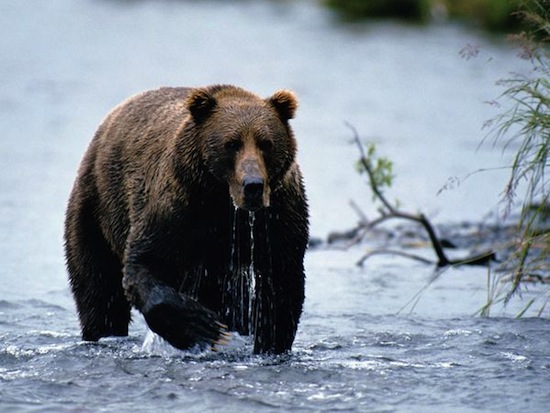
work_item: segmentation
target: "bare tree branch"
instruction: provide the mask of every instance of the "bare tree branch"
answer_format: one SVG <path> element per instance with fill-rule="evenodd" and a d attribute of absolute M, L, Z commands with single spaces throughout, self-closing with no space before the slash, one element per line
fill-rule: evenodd
<path fill-rule="evenodd" d="M 374 170 L 367 156 L 363 145 L 360 139 L 357 131 L 353 125 L 346 123 L 353 133 L 353 139 L 357 146 L 360 153 L 360 162 L 367 174 L 370 187 L 374 195 L 382 204 L 380 211 L 380 217 L 371 221 L 367 221 L 364 213 L 360 213 L 361 221 L 360 226 L 364 229 L 353 239 L 354 243 L 363 238 L 367 231 L 377 225 L 391 218 L 396 218 L 409 220 L 418 223 L 425 229 L 427 233 L 434 251 L 438 259 L 436 263 L 437 267 L 445 267 L 451 265 L 487 265 L 490 261 L 495 259 L 495 253 L 490 251 L 477 255 L 458 260 L 452 260 L 448 258 L 444 251 L 441 241 L 437 235 L 434 228 L 428 219 L 424 214 L 412 214 L 401 210 L 391 204 L 380 189 L 374 175 Z M 404 253 L 398 253 L 400 255 L 430 263 L 432 262 L 416 255 Z M 363 257 L 357 264 L 360 265 L 369 257 L 373 255 L 372 251 Z M 384 253 L 391 253 L 396 254 L 396 251 L 387 251 Z M 356 210 L 358 210 L 357 204 L 353 204 Z"/>

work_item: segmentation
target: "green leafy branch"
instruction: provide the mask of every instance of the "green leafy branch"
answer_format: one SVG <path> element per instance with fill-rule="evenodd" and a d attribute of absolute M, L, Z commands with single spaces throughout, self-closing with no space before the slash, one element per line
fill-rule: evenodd
<path fill-rule="evenodd" d="M 395 175 L 393 172 L 393 162 L 385 157 L 378 157 L 376 151 L 376 145 L 373 143 L 367 143 L 365 154 L 357 161 L 356 166 L 357 171 L 361 174 L 367 173 L 375 188 L 382 193 L 384 189 L 389 188 L 392 186 Z M 374 188 L 371 187 L 373 194 L 373 202 L 378 198 Z"/>

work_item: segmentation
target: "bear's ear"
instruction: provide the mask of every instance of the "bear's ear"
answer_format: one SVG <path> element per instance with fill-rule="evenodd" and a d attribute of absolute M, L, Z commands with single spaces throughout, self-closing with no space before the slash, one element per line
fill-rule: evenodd
<path fill-rule="evenodd" d="M 196 122 L 201 122 L 205 120 L 211 113 L 216 106 L 216 100 L 207 90 L 198 88 L 200 89 L 193 89 L 187 97 L 185 103 L 192 116 Z"/>
<path fill-rule="evenodd" d="M 296 96 L 292 91 L 286 90 L 278 90 L 267 100 L 276 110 L 281 118 L 286 121 L 293 118 L 296 110 L 298 106 L 298 102 Z"/>

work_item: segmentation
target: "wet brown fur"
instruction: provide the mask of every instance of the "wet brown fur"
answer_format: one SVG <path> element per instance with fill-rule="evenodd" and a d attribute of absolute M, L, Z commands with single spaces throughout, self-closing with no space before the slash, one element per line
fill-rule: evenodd
<path fill-rule="evenodd" d="M 187 348 L 195 344 L 213 345 L 224 337 L 223 323 L 244 334 L 254 333 L 254 351 L 280 353 L 291 348 L 301 312 L 304 296 L 303 258 L 308 236 L 308 212 L 301 175 L 295 160 L 296 143 L 288 123 L 298 107 L 294 95 L 288 91 L 279 91 L 266 100 L 234 86 L 218 85 L 205 88 L 164 88 L 134 96 L 113 109 L 100 126 L 83 159 L 70 198 L 66 216 L 65 239 L 68 271 L 85 341 L 112 335 L 127 335 L 131 305 L 140 310 L 151 328 L 177 347 Z M 252 260 L 257 276 L 253 321 L 235 315 L 247 313 L 228 291 Z M 254 258 L 247 251 L 249 229 L 246 209 L 252 208 L 242 186 L 250 176 L 265 182 L 256 212 Z M 237 240 L 243 244 L 236 253 L 234 244 Z M 232 213 L 232 204 L 240 209 Z"/>

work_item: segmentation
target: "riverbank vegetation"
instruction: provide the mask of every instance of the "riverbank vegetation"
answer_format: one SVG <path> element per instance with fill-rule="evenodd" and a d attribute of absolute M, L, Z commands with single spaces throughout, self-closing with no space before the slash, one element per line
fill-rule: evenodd
<path fill-rule="evenodd" d="M 518 289 L 523 280 L 547 278 L 550 271 L 550 191 L 547 167 L 550 161 L 550 0 L 534 0 L 525 4 L 521 16 L 532 29 L 510 38 L 518 46 L 518 56 L 530 62 L 531 70 L 529 74 L 514 74 L 509 78 L 501 80 L 498 84 L 505 89 L 500 97 L 492 103 L 502 112 L 486 124 L 489 129 L 488 139 L 501 144 L 514 155 L 510 167 L 510 175 L 503 193 L 503 203 L 506 215 L 514 205 L 519 204 L 521 211 L 514 251 L 506 264 L 511 272 L 512 287 L 506 292 L 504 299 L 508 300 Z"/>
<path fill-rule="evenodd" d="M 345 21 L 359 21 L 364 19 L 381 18 L 394 18 L 423 23 L 435 20 L 444 20 L 449 19 L 470 22 L 494 31 L 500 31 L 516 29 L 520 26 L 521 20 L 515 13 L 520 7 L 524 0 L 367 0 L 322 0 L 324 5 L 335 11 Z"/>

